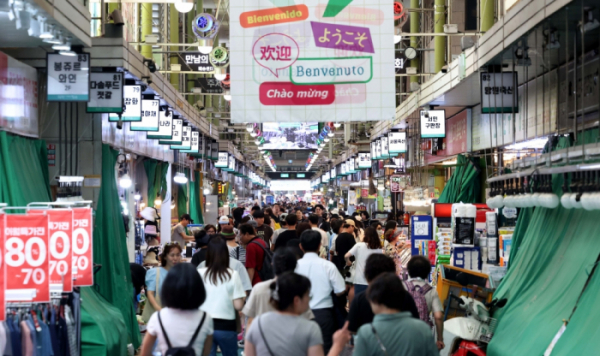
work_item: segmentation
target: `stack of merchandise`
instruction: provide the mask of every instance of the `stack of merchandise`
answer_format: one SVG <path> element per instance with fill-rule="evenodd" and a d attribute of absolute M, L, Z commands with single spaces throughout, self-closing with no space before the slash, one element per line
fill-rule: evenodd
<path fill-rule="evenodd" d="M 452 250 L 452 242 L 453 236 L 451 228 L 438 228 L 438 232 L 436 233 L 437 247 L 437 264 L 450 264 L 451 260 Z"/>

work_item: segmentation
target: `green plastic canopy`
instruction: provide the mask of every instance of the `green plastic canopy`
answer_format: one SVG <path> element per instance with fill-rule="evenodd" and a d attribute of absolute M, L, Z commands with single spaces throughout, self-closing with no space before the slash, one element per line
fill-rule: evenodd
<path fill-rule="evenodd" d="M 166 177 L 169 165 L 169 163 L 165 162 L 160 162 L 152 159 L 144 160 L 144 167 L 147 175 L 148 183 L 148 206 L 153 208 L 155 200 L 160 194 L 162 200 L 164 200 L 167 190 L 166 186 L 167 182 L 167 178 Z"/>
<path fill-rule="evenodd" d="M 461 202 L 466 203 L 477 203 L 480 196 L 480 189 L 481 185 L 480 180 L 480 172 L 478 158 L 468 158 L 463 155 L 457 155 L 457 168 L 445 186 L 438 200 L 439 203 L 457 203 Z"/>
<path fill-rule="evenodd" d="M 96 291 L 90 287 L 83 287 L 80 289 L 81 295 L 81 354 L 87 356 L 102 356 L 123 355 L 127 355 L 127 329 L 123 316 L 119 310 L 113 306 Z"/>
<path fill-rule="evenodd" d="M 200 185 L 200 175 L 198 171 L 194 171 L 194 181 L 190 183 L 190 215 L 195 224 L 204 224 L 203 216 L 202 212 L 201 199 L 203 192 Z"/>
<path fill-rule="evenodd" d="M 6 203 L 10 206 L 24 206 L 32 202 L 47 202 L 51 200 L 49 181 L 48 165 L 46 144 L 44 140 L 39 140 L 26 138 L 10 134 L 0 130 L 0 202 Z"/>
<path fill-rule="evenodd" d="M 141 343 L 140 334 L 133 303 L 133 287 L 131 279 L 126 242 L 126 235 L 115 177 L 115 168 L 118 152 L 112 149 L 107 145 L 102 145 L 102 172 L 101 187 L 98 201 L 93 234 L 94 238 L 93 245 L 94 263 L 103 266 L 95 275 L 95 283 L 97 291 L 110 303 L 120 311 L 127 327 L 128 339 L 137 349 Z"/>

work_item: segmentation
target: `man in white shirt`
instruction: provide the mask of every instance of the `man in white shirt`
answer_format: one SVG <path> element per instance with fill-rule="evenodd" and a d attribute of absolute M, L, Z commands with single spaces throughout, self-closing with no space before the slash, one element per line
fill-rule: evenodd
<path fill-rule="evenodd" d="M 321 236 L 318 231 L 309 231 L 302 232 L 300 239 L 301 248 L 305 253 L 304 257 L 298 261 L 298 265 L 296 269 L 296 273 L 306 276 L 311 281 L 310 302 L 310 307 L 321 330 L 323 337 L 325 354 L 327 354 L 332 345 L 332 337 L 338 326 L 336 320 L 336 315 L 334 309 L 334 304 L 331 295 L 332 290 L 337 295 L 343 295 L 346 289 L 344 280 L 334 264 L 324 259 L 320 258 L 317 254 L 321 246 Z"/>
<path fill-rule="evenodd" d="M 321 246 L 325 246 L 327 249 L 329 246 L 329 239 L 327 233 L 318 227 L 319 220 L 319 216 L 315 214 L 311 214 L 308 219 L 311 226 L 312 230 L 319 232 L 319 233 L 321 237 Z"/>

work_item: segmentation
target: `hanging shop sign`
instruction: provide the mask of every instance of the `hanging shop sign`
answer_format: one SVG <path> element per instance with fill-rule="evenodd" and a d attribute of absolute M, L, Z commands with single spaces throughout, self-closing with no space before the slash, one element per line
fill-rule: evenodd
<path fill-rule="evenodd" d="M 177 145 L 178 144 L 172 145 L 171 144 L 170 149 L 175 150 L 190 150 L 191 148 L 191 139 L 192 127 L 190 126 L 183 126 L 182 129 L 181 144 Z"/>
<path fill-rule="evenodd" d="M 229 154 L 226 152 L 218 152 L 218 159 L 214 166 L 217 168 L 228 168 L 228 162 Z"/>
<path fill-rule="evenodd" d="M 367 169 L 371 168 L 371 163 L 370 154 L 368 153 L 359 153 L 358 156 L 358 165 L 359 169 Z"/>
<path fill-rule="evenodd" d="M 235 172 L 236 168 L 236 161 L 233 155 L 230 155 L 229 158 L 228 167 L 227 171 L 230 172 Z"/>
<path fill-rule="evenodd" d="M 209 59 L 209 55 L 198 52 L 186 52 L 183 54 L 184 64 L 182 70 L 187 71 L 192 71 L 196 72 L 205 73 L 214 72 L 214 68 Z"/>
<path fill-rule="evenodd" d="M 373 140 L 370 144 L 370 156 L 371 160 L 376 160 L 376 142 L 374 141 Z"/>
<path fill-rule="evenodd" d="M 197 78 L 196 80 L 196 84 L 202 89 L 202 93 L 215 94 L 223 94 L 224 91 L 222 85 L 221 87 L 221 82 L 214 78 Z"/>
<path fill-rule="evenodd" d="M 147 138 L 152 139 L 170 139 L 172 136 L 173 114 L 168 111 L 159 111 L 159 130 L 154 132 L 147 132 Z"/>
<path fill-rule="evenodd" d="M 376 142 L 376 159 L 381 159 L 382 157 L 382 144 L 381 139 L 378 139 L 374 142 Z"/>
<path fill-rule="evenodd" d="M 335 167 L 331 169 L 330 173 L 330 177 L 331 179 L 335 179 L 337 175 L 336 172 L 337 174 Z"/>
<path fill-rule="evenodd" d="M 53 101 L 70 102 L 74 101 L 83 102 L 88 102 L 90 98 L 90 54 L 78 54 L 75 56 L 66 56 L 59 54 L 47 54 L 47 101 Z"/>
<path fill-rule="evenodd" d="M 73 237 L 72 241 L 74 286 L 94 286 L 93 259 L 93 227 L 92 208 L 75 208 L 73 211 Z"/>
<path fill-rule="evenodd" d="M 421 138 L 443 138 L 446 136 L 445 119 L 445 110 L 422 110 L 420 113 L 420 120 Z"/>
<path fill-rule="evenodd" d="M 219 159 L 219 154 L 218 156 L 219 150 L 219 145 L 217 141 L 216 140 L 213 140 L 212 144 L 211 142 L 211 159 L 216 161 L 217 160 Z"/>
<path fill-rule="evenodd" d="M 142 120 L 142 90 L 140 85 L 126 85 L 123 90 L 123 94 L 124 108 L 120 118 L 118 114 L 109 114 L 109 122 L 116 122 L 120 120 L 130 122 L 137 122 Z"/>
<path fill-rule="evenodd" d="M 397 175 L 392 175 L 390 178 L 390 190 L 392 193 L 396 193 L 401 192 L 401 181 L 402 177 Z"/>
<path fill-rule="evenodd" d="M 4 253 L 3 260 L 5 264 L 5 276 L 10 277 L 6 279 L 5 286 L 6 293 L 17 300 L 22 299 L 14 296 L 21 296 L 34 302 L 50 302 L 50 296 L 48 230 L 48 214 L 8 214 L 4 215 Z"/>
<path fill-rule="evenodd" d="M 404 53 L 400 52 L 396 52 L 394 63 L 394 67 L 396 75 L 397 74 L 402 74 L 406 73 L 406 65 L 408 60 L 404 54 Z"/>
<path fill-rule="evenodd" d="M 447 136 L 445 142 L 445 155 L 454 155 L 468 151 L 468 139 L 469 141 L 468 132 L 469 122 L 468 118 L 470 109 L 464 110 L 447 121 Z"/>
<path fill-rule="evenodd" d="M 328 172 L 324 174 L 323 177 L 323 182 L 329 182 L 330 178 L 330 173 Z"/>
<path fill-rule="evenodd" d="M 170 139 L 163 140 L 159 140 L 159 144 L 170 145 L 180 145 L 182 142 L 182 137 L 183 121 L 184 120 L 175 118 L 171 121 L 173 122 L 172 127 L 172 134 Z"/>
<path fill-rule="evenodd" d="M 130 123 L 130 131 L 146 131 L 155 132 L 159 131 L 159 112 L 160 100 L 141 100 L 141 121 L 135 121 Z"/>
<path fill-rule="evenodd" d="M 5 54 L 0 51 L 0 129 L 22 135 L 33 137 L 38 137 L 39 133 L 38 128 L 38 84 L 37 69 L 24 64 Z"/>
<path fill-rule="evenodd" d="M 87 113 L 123 113 L 124 96 L 123 91 L 123 73 L 111 72 L 92 72 L 90 75 L 90 99 L 87 105 Z"/>
<path fill-rule="evenodd" d="M 407 153 L 406 142 L 406 132 L 391 132 L 388 134 L 389 148 L 389 154 Z"/>
<path fill-rule="evenodd" d="M 350 173 L 357 173 L 355 159 L 354 157 L 353 157 L 348 160 L 347 167 Z"/>
<path fill-rule="evenodd" d="M 481 99 L 481 113 L 514 113 L 518 112 L 517 97 L 518 99 L 517 86 L 517 72 L 512 72 L 492 73 L 482 72 L 480 75 Z"/>
<path fill-rule="evenodd" d="M 231 121 L 235 123 L 252 122 L 304 122 L 325 121 L 324 110 L 328 113 L 326 121 L 367 121 L 374 116 L 383 121 L 395 119 L 395 109 L 394 42 L 394 22 L 389 3 L 344 1 L 342 6 L 332 1 L 326 6 L 321 0 L 303 0 L 294 5 L 279 7 L 267 1 L 257 0 L 246 0 L 244 6 L 232 6 L 230 16 L 237 20 L 231 23 L 231 58 L 235 58 L 231 68 L 232 87 Z M 360 93 L 361 100 L 354 100 L 350 103 L 345 93 Z M 308 106 L 311 110 L 293 110 L 301 106 Z M 235 100 L 237 96 L 246 100 Z M 343 90 L 337 86 L 344 85 Z"/>
<path fill-rule="evenodd" d="M 379 158 L 388 158 L 390 157 L 389 153 L 388 138 L 387 136 L 383 136 L 380 140 L 381 144 L 381 157 Z"/>
<path fill-rule="evenodd" d="M 348 173 L 347 174 L 346 163 L 344 162 L 340 164 L 341 170 L 341 174 L 342 176 L 346 176 Z"/>
<path fill-rule="evenodd" d="M 196 154 L 200 153 L 200 133 L 197 131 L 192 130 L 191 132 L 190 139 L 191 144 L 190 145 L 190 149 L 179 151 L 182 153 Z"/>

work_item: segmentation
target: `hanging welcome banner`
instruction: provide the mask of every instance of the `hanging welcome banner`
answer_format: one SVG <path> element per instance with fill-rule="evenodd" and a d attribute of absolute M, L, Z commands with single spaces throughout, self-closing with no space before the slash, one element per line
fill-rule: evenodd
<path fill-rule="evenodd" d="M 394 48 L 393 37 L 394 21 L 391 2 L 369 2 L 362 0 L 330 0 L 326 3 L 318 0 L 302 0 L 291 6 L 277 6 L 279 2 L 271 0 L 248 0 L 231 3 L 231 76 L 233 84 L 231 88 L 231 122 L 257 122 L 357 121 L 392 120 L 395 116 L 395 103 Z"/>

